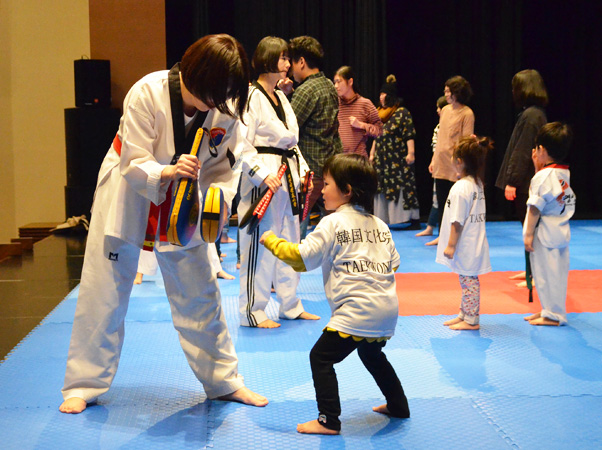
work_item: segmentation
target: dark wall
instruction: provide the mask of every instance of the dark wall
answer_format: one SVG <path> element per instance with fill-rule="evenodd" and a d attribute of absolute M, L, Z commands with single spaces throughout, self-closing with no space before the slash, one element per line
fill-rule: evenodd
<path fill-rule="evenodd" d="M 569 2 L 533 0 L 435 0 L 414 2 L 390 0 L 299 0 L 292 2 L 269 0 L 191 0 L 166 3 L 167 49 L 168 66 L 179 60 L 186 47 L 197 38 L 208 33 L 227 32 L 239 39 L 251 57 L 258 40 L 267 35 L 276 35 L 286 39 L 303 34 L 313 35 L 323 44 L 326 53 L 325 72 L 328 77 L 341 65 L 348 64 L 354 67 L 365 96 L 376 101 L 379 88 L 388 72 L 397 75 L 400 93 L 413 116 L 417 131 L 417 152 L 416 173 L 422 214 L 427 215 L 430 207 L 432 181 L 427 169 L 431 156 L 430 142 L 437 120 L 435 104 L 443 89 L 445 80 L 459 73 L 471 82 L 475 95 L 470 105 L 476 116 L 475 133 L 490 136 L 496 141 L 496 148 L 489 161 L 487 176 L 488 215 L 491 219 L 508 217 L 507 204 L 500 190 L 493 187 L 517 114 L 512 103 L 510 83 L 513 75 L 524 68 L 537 69 L 543 76 L 550 94 L 549 121 L 563 120 L 573 124 L 575 139 L 570 158 L 572 185 L 578 197 L 576 218 L 602 217 L 602 203 L 597 193 L 602 191 L 602 146 L 596 132 L 602 121 L 602 112 L 598 104 L 602 98 L 602 29 L 598 24 L 602 9 L 601 3 L 581 0 Z"/>

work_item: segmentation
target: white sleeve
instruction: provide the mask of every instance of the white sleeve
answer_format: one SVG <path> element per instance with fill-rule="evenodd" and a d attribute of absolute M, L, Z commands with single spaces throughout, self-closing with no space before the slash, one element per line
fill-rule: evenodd
<path fill-rule="evenodd" d="M 331 257 L 334 240 L 334 228 L 331 224 L 332 221 L 326 216 L 319 223 L 313 231 L 300 243 L 298 248 L 305 266 L 308 271 L 320 267 L 326 259 Z"/>
<path fill-rule="evenodd" d="M 250 145 L 243 154 L 242 165 L 241 170 L 243 174 L 247 175 L 255 186 L 259 186 L 263 181 L 271 172 L 265 166 L 255 147 L 253 146 L 257 129 L 262 122 L 261 93 L 255 89 L 251 88 L 249 99 L 247 112 L 244 117 L 245 125 L 246 138 Z"/>
<path fill-rule="evenodd" d="M 547 174 L 543 173 L 539 176 L 535 175 L 532 180 L 529 191 L 529 197 L 527 201 L 527 205 L 536 207 L 540 211 L 542 211 L 546 204 L 550 203 L 563 194 L 563 191 L 560 183 L 552 170 L 548 170 Z"/>
<path fill-rule="evenodd" d="M 458 189 L 452 189 L 448 197 L 447 202 L 449 206 L 449 222 L 451 223 L 458 222 L 463 226 L 470 213 L 470 209 L 473 199 L 472 192 L 468 192 Z"/>

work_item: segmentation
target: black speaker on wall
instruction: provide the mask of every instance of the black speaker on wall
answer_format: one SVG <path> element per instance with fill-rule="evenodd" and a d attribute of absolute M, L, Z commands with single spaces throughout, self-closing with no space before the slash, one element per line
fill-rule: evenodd
<path fill-rule="evenodd" d="M 89 218 L 96 183 L 100 167 L 118 129 L 121 114 L 119 109 L 102 107 L 92 108 L 86 107 L 84 108 L 71 108 L 65 109 L 65 129 L 67 173 L 67 185 L 65 189 L 66 211 L 68 217 L 86 214 Z"/>
<path fill-rule="evenodd" d="M 110 64 L 109 60 L 86 59 L 74 60 L 75 101 L 76 107 L 88 107 L 92 106 L 111 107 L 111 87 Z"/>

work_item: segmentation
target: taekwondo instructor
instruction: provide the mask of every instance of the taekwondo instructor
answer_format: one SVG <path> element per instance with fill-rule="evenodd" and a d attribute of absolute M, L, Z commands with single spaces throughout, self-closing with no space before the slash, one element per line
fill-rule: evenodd
<path fill-rule="evenodd" d="M 237 190 L 236 163 L 246 142 L 240 135 L 239 122 L 247 103 L 249 76 L 248 59 L 241 45 L 233 37 L 223 34 L 203 37 L 188 48 L 180 62 L 171 69 L 149 74 L 137 82 L 126 96 L 118 133 L 102 164 L 98 179 L 62 393 L 64 400 L 59 409 L 65 413 L 79 413 L 109 389 L 117 370 L 124 336 L 124 320 L 137 267 L 140 248 L 154 249 L 165 283 L 174 325 L 178 333 L 181 346 L 194 373 L 202 384 L 208 398 L 235 401 L 256 406 L 265 406 L 268 402 L 266 398 L 247 389 L 238 373 L 238 360 L 227 328 L 217 281 L 209 263 L 208 245 L 202 241 L 198 232 L 185 247 L 178 247 L 163 241 L 171 199 L 170 185 L 182 177 L 197 179 L 201 193 L 211 185 L 221 187 L 229 206 Z M 209 131 L 213 139 L 204 139 L 197 157 L 188 155 L 196 130 L 201 126 Z"/>

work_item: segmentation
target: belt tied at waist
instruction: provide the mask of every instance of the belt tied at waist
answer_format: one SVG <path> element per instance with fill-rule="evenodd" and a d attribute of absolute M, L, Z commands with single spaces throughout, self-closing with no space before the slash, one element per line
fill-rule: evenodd
<path fill-rule="evenodd" d="M 300 173 L 300 166 L 299 157 L 296 150 L 296 146 L 289 149 L 283 149 L 275 147 L 269 147 L 257 146 L 256 149 L 259 154 L 266 154 L 281 155 L 281 163 L 286 163 L 286 167 L 285 178 L 293 215 L 299 215 L 300 210 L 298 198 L 289 164 L 287 163 L 287 159 L 291 158 L 295 158 L 297 163 L 297 168 L 298 176 Z"/>

